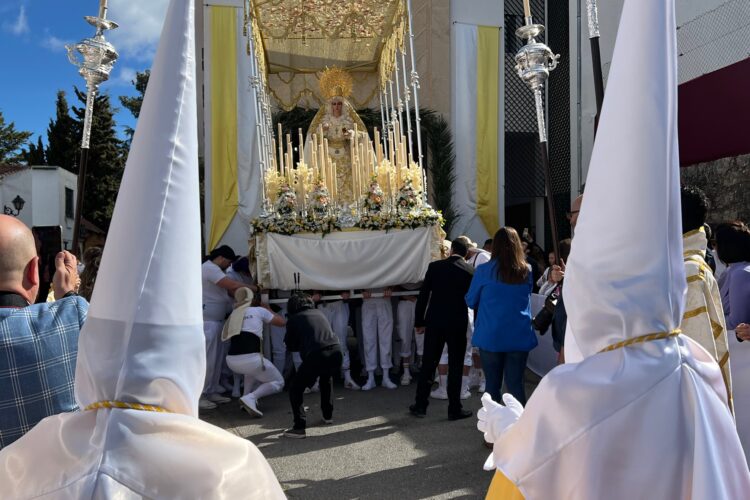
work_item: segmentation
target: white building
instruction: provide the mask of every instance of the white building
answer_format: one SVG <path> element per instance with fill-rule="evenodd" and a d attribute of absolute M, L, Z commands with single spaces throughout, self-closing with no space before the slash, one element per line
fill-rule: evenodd
<path fill-rule="evenodd" d="M 75 205 L 77 189 L 77 176 L 61 167 L 49 166 L 34 166 L 0 165 L 0 202 L 4 212 L 17 217 L 30 227 L 39 226 L 61 226 L 64 246 L 69 249 L 72 242 Z M 16 209 L 13 201 L 19 197 L 24 201 L 21 211 Z"/>

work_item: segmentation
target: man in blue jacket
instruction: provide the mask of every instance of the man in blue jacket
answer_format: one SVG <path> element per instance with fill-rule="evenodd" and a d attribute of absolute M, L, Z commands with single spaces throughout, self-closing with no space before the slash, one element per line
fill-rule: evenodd
<path fill-rule="evenodd" d="M 77 410 L 73 389 L 79 332 L 87 313 L 89 303 L 75 294 L 78 278 L 75 257 L 68 252 L 61 252 L 56 255 L 53 288 L 56 302 L 33 304 L 39 289 L 38 257 L 32 233 L 26 225 L 14 217 L 0 214 L 0 449 L 11 444 L 47 416 Z"/>

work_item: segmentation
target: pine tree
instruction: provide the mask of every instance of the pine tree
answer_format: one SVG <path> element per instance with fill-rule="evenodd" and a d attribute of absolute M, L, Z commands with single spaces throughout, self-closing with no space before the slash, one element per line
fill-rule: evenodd
<path fill-rule="evenodd" d="M 117 194 L 124 169 L 126 154 L 126 149 L 123 141 L 117 138 L 114 116 L 115 110 L 111 107 L 110 98 L 106 93 L 96 97 L 94 105 L 85 186 L 83 216 L 87 219 L 106 230 L 109 226 Z M 73 107 L 74 114 L 77 118 L 75 122 L 76 136 L 80 137 L 82 133 L 85 110 L 86 94 L 75 88 L 75 93 L 83 107 Z"/>
<path fill-rule="evenodd" d="M 38 136 L 38 140 L 36 145 L 29 143 L 29 149 L 23 152 L 24 159 L 29 166 L 36 165 L 46 165 L 45 152 L 41 137 L 42 136 Z"/>
<path fill-rule="evenodd" d="M 136 119 L 139 117 L 140 112 L 144 97 L 150 75 L 150 70 L 147 69 L 143 72 L 136 72 L 136 79 L 132 81 L 138 94 L 136 97 L 122 96 L 119 97 L 121 104 L 131 112 Z M 135 130 L 126 126 L 125 131 L 131 142 Z"/>
<path fill-rule="evenodd" d="M 5 118 L 0 110 L 0 164 L 5 163 L 16 164 L 24 159 L 22 148 L 27 142 L 32 133 L 23 131 L 16 130 L 14 122 L 10 122 L 9 124 L 5 125 Z"/>
<path fill-rule="evenodd" d="M 64 91 L 60 90 L 57 94 L 56 107 L 56 115 L 54 119 L 50 119 L 49 125 L 47 131 L 47 143 L 46 156 L 47 164 L 55 166 L 59 166 L 73 173 L 77 173 L 78 169 L 78 157 L 80 153 L 80 136 L 77 132 L 75 121 L 70 115 L 69 106 L 66 99 L 66 95 Z"/>

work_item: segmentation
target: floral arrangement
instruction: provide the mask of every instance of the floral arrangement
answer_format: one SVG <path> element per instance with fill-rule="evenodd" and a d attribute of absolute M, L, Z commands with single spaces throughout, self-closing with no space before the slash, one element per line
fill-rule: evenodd
<path fill-rule="evenodd" d="M 441 213 L 430 209 L 421 209 L 423 210 L 406 213 L 381 213 L 362 215 L 359 220 L 356 226 L 362 229 L 371 230 L 413 229 L 438 225 L 442 227 L 444 221 Z"/>
<path fill-rule="evenodd" d="M 250 229 L 252 234 L 264 233 L 268 232 L 289 235 L 300 233 L 321 233 L 325 235 L 335 231 L 339 231 L 343 228 L 338 218 L 334 216 L 314 217 L 310 215 L 303 217 L 293 214 L 285 216 L 255 219 L 250 222 Z"/>
<path fill-rule="evenodd" d="M 323 215 L 327 212 L 330 205 L 330 195 L 328 190 L 322 181 L 318 181 L 315 186 L 315 187 L 310 196 L 310 201 L 308 207 L 317 215 Z"/>
<path fill-rule="evenodd" d="M 364 207 L 369 212 L 380 212 L 382 208 L 385 197 L 383 192 L 378 183 L 377 177 L 373 176 L 370 182 L 368 191 L 364 199 Z"/>
<path fill-rule="evenodd" d="M 410 210 L 416 208 L 420 202 L 419 197 L 413 187 L 411 179 L 406 179 L 404 185 L 400 188 L 397 199 L 397 206 L 399 210 Z"/>
<path fill-rule="evenodd" d="M 288 215 L 293 214 L 296 208 L 296 195 L 293 189 L 287 184 L 283 184 L 279 189 L 275 206 L 277 213 L 284 215 Z"/>

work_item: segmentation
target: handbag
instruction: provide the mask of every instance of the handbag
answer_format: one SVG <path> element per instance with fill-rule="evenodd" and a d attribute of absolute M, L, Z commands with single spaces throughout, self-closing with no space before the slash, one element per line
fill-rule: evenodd
<path fill-rule="evenodd" d="M 553 319 L 556 306 L 559 299 L 559 286 L 554 291 L 547 296 L 543 307 L 532 320 L 532 325 L 541 335 L 545 335 L 551 324 Z"/>

